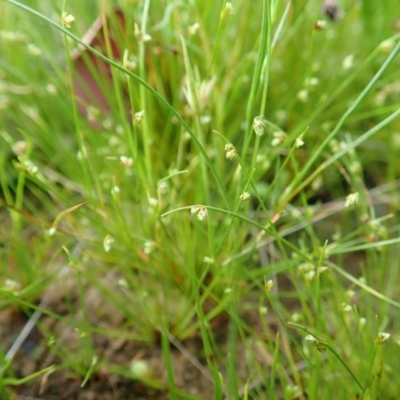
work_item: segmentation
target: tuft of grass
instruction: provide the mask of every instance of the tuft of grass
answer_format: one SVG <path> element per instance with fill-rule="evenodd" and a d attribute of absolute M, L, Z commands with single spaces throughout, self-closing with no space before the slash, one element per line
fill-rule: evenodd
<path fill-rule="evenodd" d="M 400 367 L 397 355 L 399 320 L 399 197 L 400 110 L 398 60 L 400 34 L 396 0 L 386 0 L 379 13 L 371 11 L 372 1 L 343 3 L 338 22 L 324 20 L 318 0 L 245 2 L 110 1 L 93 4 L 71 0 L 65 3 L 5 0 L 0 45 L 0 203 L 0 307 L 4 319 L 21 312 L 29 322 L 16 341 L 0 352 L 0 391 L 3 399 L 17 393 L 43 391 L 58 371 L 76 378 L 83 390 L 98 376 L 119 376 L 158 391 L 172 399 L 331 398 L 395 399 L 400 390 L 395 373 Z M 37 368 L 22 377 L 20 348 L 35 325 L 39 332 Z M 207 383 L 185 382 L 179 367 L 182 359 L 193 366 Z M 102 40 L 89 43 L 81 38 L 100 14 Z M 151 373 L 143 377 L 131 374 L 130 363 L 142 358 Z M 123 361 L 114 356 L 121 341 L 131 346 Z M 114 351 L 103 351 L 99 344 L 103 339 Z M 157 354 L 157 363 L 148 366 L 149 354 Z M 87 102 L 83 103 L 81 90 L 86 90 Z M 81 67 L 88 75 L 78 75 Z"/>

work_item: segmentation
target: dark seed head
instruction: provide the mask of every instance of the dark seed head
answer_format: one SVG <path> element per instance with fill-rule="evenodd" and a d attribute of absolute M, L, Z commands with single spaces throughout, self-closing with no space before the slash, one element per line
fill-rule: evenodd
<path fill-rule="evenodd" d="M 339 20 L 340 16 L 340 10 L 338 5 L 335 0 L 325 0 L 323 1 L 322 10 L 322 15 L 328 18 L 332 21 L 335 22 Z"/>

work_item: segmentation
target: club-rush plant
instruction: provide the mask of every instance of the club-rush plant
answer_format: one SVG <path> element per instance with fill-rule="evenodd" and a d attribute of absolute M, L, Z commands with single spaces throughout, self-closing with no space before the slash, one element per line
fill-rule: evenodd
<path fill-rule="evenodd" d="M 400 30 L 397 0 L 349 2 L 311 0 L 215 1 L 113 0 L 97 2 L 5 0 L 2 4 L 0 83 L 0 310 L 2 351 L 0 355 L 0 398 L 65 396 L 84 397 L 94 392 L 100 400 L 113 392 L 117 399 L 142 395 L 174 399 L 398 399 L 400 386 L 394 374 L 399 370 L 399 200 L 400 105 L 398 61 Z"/>

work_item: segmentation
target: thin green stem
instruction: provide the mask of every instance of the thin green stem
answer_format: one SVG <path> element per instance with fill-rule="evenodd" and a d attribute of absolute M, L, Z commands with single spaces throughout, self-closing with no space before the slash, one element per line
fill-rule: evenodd
<path fill-rule="evenodd" d="M 268 22 L 269 6 L 267 0 L 263 0 L 262 21 L 260 36 L 260 43 L 255 67 L 254 69 L 252 83 L 249 97 L 246 108 L 246 121 L 247 125 L 246 130 L 246 134 L 244 138 L 242 153 L 242 157 L 245 158 L 252 136 L 252 132 L 253 112 L 257 90 L 258 90 L 262 69 L 264 59 L 265 55 L 265 50 L 267 46 L 268 36 Z"/>
<path fill-rule="evenodd" d="M 304 187 L 305 185 L 304 181 L 309 183 L 310 178 L 305 180 L 304 178 L 316 161 L 321 155 L 323 151 L 329 143 L 338 133 L 347 119 L 360 104 L 371 90 L 400 51 L 400 41 L 391 52 L 381 67 L 357 98 L 350 106 L 342 116 L 335 127 L 332 131 L 312 154 L 309 159 L 303 167 L 299 174 L 295 176 L 290 186 L 290 192 L 293 191 L 296 186 L 303 182 L 299 187 Z M 292 192 L 288 195 L 285 194 L 281 202 L 283 204 L 287 204 L 289 200 L 293 197 Z M 297 188 L 294 192 L 298 193 L 300 189 Z M 400 110 L 394 114 L 400 113 Z"/>
<path fill-rule="evenodd" d="M 350 150 L 355 148 L 391 122 L 400 115 L 400 110 L 397 110 L 369 131 L 362 135 L 357 139 L 347 145 L 344 149 L 339 151 L 322 163 L 306 178 L 304 178 L 304 170 L 307 166 L 311 167 L 310 160 L 302 169 L 296 177 L 294 178 L 298 185 L 296 188 L 293 180 L 287 191 L 288 194 L 285 193 L 280 200 L 278 210 L 283 209 L 287 203 L 301 191 L 305 187 L 309 184 L 324 170 L 345 154 L 349 152 Z M 300 175 L 303 179 L 301 183 L 299 177 Z M 326 139 L 323 144 L 326 145 Z"/>
<path fill-rule="evenodd" d="M 146 91 L 146 87 L 143 85 L 141 85 L 139 91 L 140 100 L 140 104 L 141 110 L 145 112 L 145 117 L 142 121 L 143 143 L 144 155 L 145 161 L 147 182 L 152 189 L 153 187 L 152 160 L 150 150 L 150 130 L 149 126 L 148 117 L 146 117 L 147 108 Z M 139 68 L 139 75 L 142 81 L 146 81 L 146 71 L 147 69 L 145 63 L 145 41 L 139 38 L 139 50 L 138 54 Z M 140 35 L 145 35 L 146 31 L 149 8 L 150 4 L 150 0 L 144 0 L 144 6 L 142 16 L 140 31 Z"/>
<path fill-rule="evenodd" d="M 174 107 L 161 95 L 146 82 L 137 75 L 111 60 L 84 42 L 71 32 L 49 18 L 37 11 L 15 0 L 5 0 L 8 2 L 44 20 L 65 34 L 78 43 L 97 57 L 112 66 L 128 75 L 144 87 L 167 109 L 173 114 L 183 127 L 189 134 L 194 143 L 198 147 L 201 154 L 209 168 L 214 178 L 219 190 L 219 193 L 227 208 L 229 208 L 229 203 L 226 195 L 225 190 L 213 164 L 210 159 L 205 149 L 189 126 Z"/>
<path fill-rule="evenodd" d="M 328 348 L 331 352 L 343 366 L 351 376 L 363 394 L 365 392 L 365 388 L 347 364 L 334 348 L 328 343 L 324 341 L 307 328 L 296 323 L 290 322 L 288 322 L 288 325 L 296 328 L 310 334 L 322 344 Z"/>
<path fill-rule="evenodd" d="M 277 240 L 278 240 L 287 246 L 291 249 L 297 254 L 301 254 L 304 259 L 311 262 L 312 258 L 303 253 L 295 246 L 291 243 L 285 239 L 279 236 L 279 233 L 275 230 L 271 229 L 237 213 L 227 210 L 216 207 L 210 206 L 200 205 L 209 210 L 216 211 L 239 219 L 252 225 L 253 225 L 263 231 L 267 232 Z M 160 218 L 163 218 L 170 214 L 182 211 L 191 210 L 194 206 L 193 205 L 189 206 L 179 207 L 168 211 L 162 214 Z"/>

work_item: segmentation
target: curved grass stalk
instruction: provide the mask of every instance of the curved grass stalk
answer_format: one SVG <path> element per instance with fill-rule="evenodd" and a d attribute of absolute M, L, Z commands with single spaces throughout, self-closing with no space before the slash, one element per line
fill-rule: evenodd
<path fill-rule="evenodd" d="M 200 152 L 211 172 L 219 189 L 220 195 L 224 202 L 226 207 L 229 208 L 229 203 L 227 198 L 221 181 L 205 149 L 188 125 L 175 108 L 160 94 L 147 83 L 137 75 L 126 69 L 121 65 L 111 60 L 81 40 L 67 29 L 39 12 L 15 0 L 6 0 L 7 2 L 16 6 L 42 19 L 62 32 L 84 48 L 106 63 L 124 73 L 132 78 L 145 88 L 167 109 L 174 115 L 191 137 L 193 141 L 199 149 Z"/>
<path fill-rule="evenodd" d="M 200 205 L 208 210 L 216 211 L 227 215 L 233 217 L 237 218 L 252 225 L 269 234 L 274 237 L 278 240 L 282 242 L 297 254 L 299 254 L 306 260 L 312 262 L 312 258 L 306 254 L 302 253 L 298 248 L 288 241 L 279 236 L 278 232 L 275 231 L 275 229 L 271 229 L 254 221 L 235 212 L 223 209 L 216 207 L 204 205 Z M 167 211 L 160 216 L 162 218 L 173 213 L 181 211 L 190 210 L 197 205 L 187 206 L 179 207 L 175 209 Z"/>
<path fill-rule="evenodd" d="M 319 342 L 324 346 L 330 350 L 330 351 L 344 367 L 351 376 L 354 381 L 360 389 L 363 394 L 365 392 L 365 388 L 344 360 L 334 348 L 328 343 L 324 341 L 307 328 L 298 324 L 292 322 L 288 322 L 288 325 L 294 327 L 307 333 L 313 336 Z"/>

